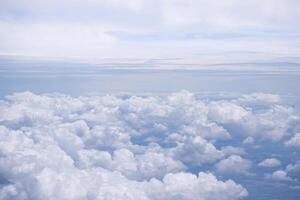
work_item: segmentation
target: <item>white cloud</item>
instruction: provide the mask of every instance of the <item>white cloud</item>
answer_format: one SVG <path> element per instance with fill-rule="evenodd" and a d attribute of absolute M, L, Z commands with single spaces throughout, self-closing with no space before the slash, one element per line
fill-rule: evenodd
<path fill-rule="evenodd" d="M 296 113 L 292 107 L 279 105 L 273 105 L 258 112 L 253 112 L 250 104 L 246 106 L 241 105 L 237 102 L 233 101 L 216 101 L 206 103 L 195 98 L 192 93 L 185 91 L 173 94 L 166 98 L 150 97 L 145 98 L 137 97 L 132 97 L 126 100 L 119 99 L 113 96 L 73 98 L 61 95 L 56 98 L 49 96 L 40 96 L 29 93 L 20 93 L 8 97 L 10 101 L 15 103 L 2 103 L 1 108 L 0 119 L 2 124 L 11 128 L 19 128 L 23 126 L 34 127 L 38 124 L 45 124 L 55 125 L 60 122 L 64 122 L 63 125 L 58 126 L 58 130 L 75 127 L 80 130 L 69 130 L 72 131 L 80 131 L 76 135 L 84 134 L 85 141 L 90 146 L 101 148 L 108 148 L 125 147 L 130 144 L 130 137 L 149 137 L 149 132 L 156 132 L 156 135 L 151 135 L 152 139 L 169 139 L 172 141 L 171 135 L 179 134 L 175 142 L 183 140 L 188 141 L 188 137 L 194 138 L 199 136 L 207 141 L 223 139 L 227 140 L 233 136 L 238 136 L 243 135 L 247 137 L 244 142 L 252 142 L 257 137 L 279 140 L 285 135 L 287 130 L 292 128 L 298 124 L 294 122 L 297 117 Z M 110 135 L 109 139 L 103 140 L 107 133 Z M 168 127 L 173 127 L 171 131 Z"/>
<path fill-rule="evenodd" d="M 294 180 L 292 178 L 288 176 L 286 172 L 282 170 L 278 170 L 276 171 L 271 174 L 267 174 L 266 177 L 266 178 L 279 181 L 290 181 Z"/>
<path fill-rule="evenodd" d="M 204 163 L 212 163 L 220 159 L 224 156 L 222 151 L 216 149 L 216 148 L 213 144 L 209 143 L 202 138 L 200 137 L 188 137 L 183 140 L 183 142 L 178 143 L 178 145 L 174 150 L 174 157 L 186 163 L 196 165 L 200 165 Z"/>
<path fill-rule="evenodd" d="M 218 122 L 223 123 L 228 123 L 242 121 L 247 117 L 248 113 L 244 108 L 238 105 L 228 102 L 224 102 L 220 101 L 222 102 L 214 102 L 209 105 L 209 111 L 208 116 L 212 119 Z"/>
<path fill-rule="evenodd" d="M 300 133 L 296 133 L 291 139 L 285 142 L 285 145 L 288 146 L 300 147 Z"/>
<path fill-rule="evenodd" d="M 155 97 L 149 97 L 145 98 L 135 97 L 124 99 L 112 96 L 101 96 L 72 98 L 64 95 L 35 95 L 28 92 L 11 95 L 4 101 L 0 101 L 0 166 L 1 180 L 5 180 L 5 184 L 0 188 L 0 199 L 138 199 L 163 199 L 167 200 L 176 198 L 187 199 L 208 199 L 212 196 L 217 199 L 239 199 L 247 196 L 247 190 L 233 181 L 219 181 L 213 174 L 200 172 L 197 176 L 186 172 L 187 167 L 183 163 L 201 164 L 214 162 L 223 157 L 223 153 L 207 140 L 201 137 L 201 133 L 193 133 L 185 131 L 183 127 L 194 126 L 193 121 L 198 121 L 196 126 L 201 127 L 201 117 L 204 124 L 209 123 L 206 118 L 206 114 L 198 111 L 205 110 L 205 104 L 195 99 L 191 93 L 186 92 L 175 94 L 160 101 Z M 168 137 L 171 132 L 172 126 L 180 137 Z M 157 139 L 149 142 L 148 137 L 152 138 L 155 131 L 159 132 Z M 164 147 L 164 142 L 175 143 L 168 147 Z M 217 134 L 214 138 L 223 140 L 223 136 Z M 196 105 L 197 111 L 190 109 L 192 105 Z M 173 120 L 179 116 L 176 126 Z M 174 180 L 182 180 L 179 184 Z M 191 184 L 194 189 L 190 189 Z"/>
<path fill-rule="evenodd" d="M 137 157 L 137 167 L 141 176 L 142 177 L 148 179 L 155 177 L 161 179 L 165 174 L 170 173 L 175 173 L 180 171 L 184 171 L 186 167 L 179 161 L 165 155 L 161 153 L 153 152 L 148 152 L 142 155 L 138 156 Z"/>
<path fill-rule="evenodd" d="M 251 167 L 251 161 L 246 159 L 244 159 L 238 155 L 234 155 L 222 160 L 216 164 L 216 169 L 218 173 L 227 174 L 249 174 L 249 172 L 248 172 Z"/>
<path fill-rule="evenodd" d="M 244 149 L 239 147 L 227 146 L 223 147 L 222 146 L 221 151 L 226 155 L 242 155 L 246 153 Z"/>
<path fill-rule="evenodd" d="M 73 159 L 62 150 L 57 143 L 45 140 L 42 142 L 34 142 L 30 137 L 21 131 L 13 131 L 1 126 L 1 139 L 0 148 L 2 155 L 0 159 L 0 166 L 1 174 L 8 180 L 10 184 L 1 188 L 0 193 L 2 199 L 99 199 L 107 198 L 112 199 L 172 199 L 173 194 L 181 196 L 185 199 L 208 199 L 210 195 L 215 195 L 216 198 L 221 197 L 224 199 L 238 199 L 247 196 L 247 192 L 242 186 L 238 185 L 232 181 L 223 182 L 216 179 L 212 174 L 200 173 L 198 177 L 188 173 L 170 174 L 166 173 L 162 182 L 157 179 L 153 178 L 149 181 L 138 182 L 125 177 L 120 173 L 136 170 L 134 155 L 127 150 L 121 149 L 114 153 L 114 161 L 117 168 L 110 168 L 117 171 L 113 172 L 103 168 L 111 158 L 108 153 L 94 150 L 84 150 L 85 152 L 94 154 L 91 165 L 77 167 Z M 163 159 L 156 167 L 149 158 L 150 156 L 154 158 L 156 163 L 157 159 L 162 159 L 163 157 L 151 154 L 139 161 L 146 166 L 140 168 L 144 173 L 148 173 L 147 170 L 159 169 L 167 163 L 167 167 L 171 167 L 170 160 L 166 163 Z M 81 154 L 86 160 L 92 156 Z M 174 180 L 181 179 L 180 186 Z M 192 184 L 195 190 L 188 188 Z M 211 186 L 215 186 L 213 190 L 208 190 Z"/>
<path fill-rule="evenodd" d="M 299 56 L 299 49 L 297 45 L 299 29 L 297 25 L 299 16 L 298 10 L 299 2 L 295 0 L 242 1 L 232 0 L 224 2 L 203 0 L 199 1 L 195 0 L 183 1 L 153 0 L 107 1 L 82 0 L 70 1 L 47 0 L 43 1 L 28 0 L 23 2 L 0 1 L 0 24 L 2 28 L 0 32 L 0 53 L 6 55 L 53 57 L 62 57 L 66 59 L 78 59 L 99 62 L 99 58 L 137 58 L 146 60 L 153 58 L 174 58 L 183 57 L 183 63 L 203 64 L 210 63 L 248 62 L 272 60 L 273 61 L 284 56 Z M 283 46 L 279 51 L 278 46 Z"/>
<path fill-rule="evenodd" d="M 254 140 L 257 137 L 274 140 L 280 140 L 287 134 L 287 130 L 292 126 L 293 122 L 297 116 L 294 109 L 292 107 L 275 104 L 270 104 L 265 108 L 259 109 L 263 111 L 258 113 L 255 109 L 256 103 L 251 103 L 248 105 L 244 105 L 238 101 L 232 100 L 234 101 L 218 101 L 212 102 L 208 104 L 209 111 L 208 112 L 208 119 L 213 121 L 218 124 L 222 124 L 231 135 L 238 136 L 244 135 L 245 137 L 249 137 L 249 141 L 245 140 L 245 142 L 251 142 L 251 136 Z"/>
<path fill-rule="evenodd" d="M 300 161 L 298 161 L 294 164 L 291 164 L 287 165 L 286 169 L 285 170 L 286 172 L 291 173 L 295 173 L 296 171 L 296 173 L 300 171 Z"/>
<path fill-rule="evenodd" d="M 258 162 L 258 166 L 263 167 L 276 167 L 281 165 L 281 164 L 280 160 L 273 158 L 268 158 L 264 160 L 259 163 Z"/>
<path fill-rule="evenodd" d="M 261 106 L 265 106 L 267 107 L 281 102 L 281 99 L 279 95 L 272 94 L 266 93 L 253 93 L 251 94 L 243 95 L 241 99 L 240 97 L 237 101 L 243 105 Z"/>
<path fill-rule="evenodd" d="M 253 137 L 250 136 L 248 137 L 243 140 L 243 144 L 253 144 L 254 142 L 254 141 Z"/>
<path fill-rule="evenodd" d="M 254 27 L 258 28 L 267 27 L 274 27 L 281 25 L 285 28 L 289 27 L 298 21 L 294 20 L 299 14 L 295 8 L 299 5 L 298 1 L 292 0 L 283 1 L 274 0 L 263 2 L 257 0 L 253 1 L 243 1 L 231 0 L 227 2 L 221 2 L 202 0 L 198 1 L 190 0 L 182 2 L 141 0 L 143 1 L 132 0 L 124 2 L 118 0 L 110 1 L 106 0 L 102 1 L 80 1 L 82 0 L 60 2 L 56 0 L 39 2 L 32 0 L 27 2 L 18 4 L 14 2 L 1 2 L 1 7 L 7 11 L 2 14 L 3 19 L 6 16 L 16 19 L 20 18 L 17 14 L 23 13 L 22 17 L 28 20 L 63 21 L 74 22 L 91 22 L 93 18 L 100 21 L 116 25 L 124 25 L 145 24 L 142 26 L 152 26 L 150 27 L 163 26 L 174 28 L 177 26 L 182 27 L 182 26 L 195 29 L 191 26 L 199 25 L 201 28 L 222 27 L 232 28 L 236 27 L 249 28 Z M 67 12 L 68 8 L 77 13 Z M 113 12 L 118 12 L 120 16 L 115 16 Z M 153 22 L 149 21 L 153 16 Z M 140 16 L 140 19 L 135 17 Z M 206 5 L 204 9 L 203 5 Z"/>
<path fill-rule="evenodd" d="M 247 196 L 248 192 L 239 185 L 236 185 L 233 181 L 229 180 L 230 181 L 222 182 L 218 181 L 214 175 L 201 172 L 198 176 L 186 173 L 169 174 L 164 177 L 163 182 L 165 186 L 165 190 L 168 196 L 168 199 L 187 199 L 196 200 L 201 199 L 199 200 L 206 199 L 231 199 L 229 198 L 238 199 Z M 157 199 L 160 199 L 164 193 L 157 193 L 158 196 L 161 196 Z M 224 196 L 220 195 L 221 191 L 225 191 Z M 202 187 L 205 185 L 207 187 Z"/>
<path fill-rule="evenodd" d="M 259 125 L 262 130 L 264 130 L 265 137 L 267 137 L 274 140 L 278 140 L 282 139 L 285 135 L 291 122 L 293 121 L 295 116 L 293 115 L 294 111 L 291 107 L 283 106 L 279 105 L 275 105 L 271 107 L 271 109 L 264 113 L 258 115 L 258 120 L 260 120 Z"/>
<path fill-rule="evenodd" d="M 29 92 L 13 94 L 0 102 L 0 177 L 5 183 L 0 190 L 0 198 L 5 199 L 104 199 L 172 199 L 176 198 L 189 199 L 238 199 L 246 196 L 247 192 L 243 187 L 232 181 L 221 181 L 208 172 L 204 173 L 198 171 L 194 174 L 186 172 L 194 168 L 215 166 L 216 171 L 221 174 L 248 174 L 252 164 L 244 150 L 247 146 L 240 147 L 244 136 L 253 138 L 252 143 L 264 139 L 271 140 L 271 135 L 265 136 L 266 132 L 279 129 L 288 130 L 297 128 L 297 123 L 290 123 L 296 115 L 292 107 L 272 105 L 264 108 L 258 112 L 253 112 L 249 103 L 246 107 L 237 101 L 226 100 L 222 101 L 204 101 L 199 99 L 193 94 L 187 91 L 183 91 L 167 96 L 149 96 L 141 97 L 131 96 L 124 98 L 112 95 L 73 97 L 60 94 L 36 95 Z M 289 165 L 285 171 L 292 174 L 293 165 Z M 277 172 L 273 176 L 280 177 L 281 172 Z"/>

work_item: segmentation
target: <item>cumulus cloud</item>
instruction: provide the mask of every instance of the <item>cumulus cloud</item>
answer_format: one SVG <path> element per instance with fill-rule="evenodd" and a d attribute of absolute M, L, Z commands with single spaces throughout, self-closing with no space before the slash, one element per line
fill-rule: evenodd
<path fill-rule="evenodd" d="M 247 157 L 247 152 L 241 146 L 246 137 L 253 138 L 253 143 L 261 139 L 271 140 L 271 135 L 266 134 L 275 130 L 282 131 L 293 129 L 297 124 L 290 122 L 296 115 L 292 107 L 272 105 L 264 108 L 258 112 L 254 112 L 250 104 L 245 105 L 237 101 L 226 100 L 218 101 L 206 101 L 199 99 L 193 94 L 187 91 L 183 91 L 166 96 L 119 96 L 111 95 L 72 97 L 61 94 L 37 95 L 28 92 L 12 94 L 0 102 L 0 199 L 155 199 L 225 199 L 239 199 L 247 196 L 247 191 L 244 187 L 233 181 L 219 180 L 210 172 L 201 172 L 201 168 L 215 170 L 220 174 L 249 174 L 252 163 Z M 284 177 L 280 171 L 269 177 Z M 287 168 L 292 171 L 292 165 Z"/>
<path fill-rule="evenodd" d="M 300 161 L 298 161 L 294 164 L 291 164 L 287 165 L 285 172 L 286 171 L 289 173 L 296 172 L 300 172 Z"/>
<path fill-rule="evenodd" d="M 263 167 L 276 167 L 281 165 L 281 164 L 280 160 L 279 160 L 275 158 L 268 158 L 264 160 L 259 163 L 258 162 L 258 166 Z"/>
<path fill-rule="evenodd" d="M 223 147 L 222 146 L 221 151 L 226 155 L 235 155 L 233 154 L 238 155 L 242 155 L 246 153 L 244 149 L 239 147 L 227 146 Z"/>
<path fill-rule="evenodd" d="M 113 96 L 102 96 L 73 98 L 65 95 L 35 95 L 28 92 L 13 95 L 0 102 L 1 113 L 0 118 L 0 153 L 0 170 L 3 183 L 0 190 L 1 199 L 150 199 L 208 199 L 211 195 L 218 199 L 238 199 L 247 196 L 247 190 L 233 181 L 219 181 L 213 174 L 200 172 L 197 176 L 186 172 L 187 164 L 195 164 L 210 163 L 222 158 L 224 154 L 205 138 L 210 138 L 207 134 L 210 129 L 204 129 L 204 133 L 184 130 L 189 126 L 195 126 L 190 122 L 204 118 L 197 123 L 197 127 L 205 126 L 210 123 L 203 114 L 190 109 L 190 105 L 198 104 L 198 110 L 205 110 L 205 106 L 201 101 L 197 101 L 191 93 L 185 92 L 172 95 L 162 103 L 152 97 L 146 98 L 134 97 L 124 99 Z M 179 124 L 175 124 L 173 120 L 178 117 Z M 223 134 L 212 137 L 222 139 Z M 179 137 L 173 137 L 176 131 Z"/>
<path fill-rule="evenodd" d="M 300 161 L 296 161 L 295 163 L 291 163 L 287 165 L 284 171 L 291 177 L 295 180 L 299 180 L 300 178 Z"/>
<path fill-rule="evenodd" d="M 212 119 L 218 122 L 223 123 L 232 123 L 240 121 L 243 121 L 247 116 L 249 114 L 247 110 L 246 110 L 242 107 L 236 104 L 228 102 L 224 102 L 223 101 L 219 102 L 212 102 L 209 106 L 210 109 L 209 110 L 208 116 Z"/>
<path fill-rule="evenodd" d="M 276 171 L 271 174 L 267 174 L 266 177 L 266 178 L 278 181 L 290 181 L 294 180 L 292 178 L 288 176 L 286 172 L 282 170 L 278 170 Z"/>
<path fill-rule="evenodd" d="M 187 173 L 167 173 L 175 170 L 179 170 L 182 166 L 169 158 L 169 160 L 160 155 L 150 153 L 143 155 L 137 163 L 132 153 L 128 150 L 124 149 L 120 149 L 114 152 L 113 157 L 108 153 L 90 149 L 82 150 L 86 153 L 80 153 L 78 160 L 83 159 L 88 162 L 87 165 L 76 165 L 76 159 L 71 157 L 52 137 L 47 138 L 47 134 L 38 136 L 43 137 L 41 141 L 36 141 L 23 131 L 14 131 L 1 126 L 1 141 L 0 149 L 1 153 L 0 164 L 1 175 L 9 183 L 2 187 L 0 194 L 3 199 L 125 199 L 172 199 L 173 195 L 186 199 L 207 199 L 211 195 L 225 199 L 238 199 L 247 195 L 247 191 L 241 186 L 231 181 L 222 182 L 217 180 L 212 174 L 201 173 L 197 176 Z M 139 183 L 131 174 L 140 169 L 146 175 L 151 178 L 150 182 L 142 179 Z M 165 173 L 162 181 L 156 179 L 157 173 Z M 217 186 L 212 190 L 208 190 L 212 185 Z M 176 180 L 181 180 L 179 187 Z M 190 189 L 189 185 L 193 185 L 194 190 Z"/>
<path fill-rule="evenodd" d="M 190 174 L 185 173 L 173 174 L 169 174 L 164 177 L 163 181 L 165 185 L 165 189 L 170 198 L 167 199 L 189 199 L 193 200 L 200 199 L 228 199 L 232 198 L 234 199 L 244 197 L 248 195 L 248 192 L 239 185 L 236 185 L 233 181 L 229 180 L 230 181 L 222 182 L 218 181 L 214 175 L 201 172 L 198 176 Z M 224 191 L 224 196 L 220 196 L 221 191 Z M 210 182 L 210 185 L 206 184 Z M 204 185 L 209 187 L 203 187 Z M 164 193 L 161 194 L 164 195 Z"/>
<path fill-rule="evenodd" d="M 243 140 L 243 144 L 253 144 L 254 142 L 254 141 L 253 137 L 250 136 L 248 137 Z"/>
<path fill-rule="evenodd" d="M 251 164 L 252 164 L 250 160 L 244 159 L 238 155 L 234 155 L 222 160 L 216 164 L 216 169 L 218 173 L 227 174 L 249 174 L 249 169 L 251 168 Z"/>
<path fill-rule="evenodd" d="M 286 147 L 287 146 L 300 147 L 300 133 L 296 133 L 291 139 L 285 142 Z"/>
<path fill-rule="evenodd" d="M 252 139 L 251 138 L 255 139 L 256 137 L 278 141 L 287 135 L 287 130 L 293 126 L 293 122 L 297 119 L 297 116 L 294 109 L 288 106 L 279 105 L 277 104 L 271 105 L 266 108 L 262 108 L 258 111 L 263 111 L 258 113 L 254 103 L 244 107 L 242 103 L 235 103 L 235 101 L 220 101 L 212 102 L 208 104 L 208 119 L 213 121 L 219 124 L 222 124 L 225 129 L 230 132 L 231 135 L 238 136 L 244 135 L 245 138 L 244 143 L 251 143 Z"/>

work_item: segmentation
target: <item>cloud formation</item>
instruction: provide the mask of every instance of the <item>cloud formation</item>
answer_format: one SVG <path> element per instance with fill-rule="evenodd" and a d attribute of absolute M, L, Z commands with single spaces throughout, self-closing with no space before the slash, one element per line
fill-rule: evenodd
<path fill-rule="evenodd" d="M 282 170 L 278 170 L 276 171 L 271 174 L 267 174 L 266 177 L 273 180 L 280 181 L 290 181 L 294 180 L 292 178 L 288 176 L 286 172 Z"/>
<path fill-rule="evenodd" d="M 281 142 L 289 136 L 288 132 L 295 129 L 298 119 L 293 107 L 278 105 L 273 101 L 259 110 L 239 100 L 201 100 L 187 90 L 165 96 L 140 96 L 112 95 L 72 97 L 62 94 L 37 95 L 29 92 L 15 93 L 0 102 L 0 199 L 143 199 L 180 199 L 184 200 L 201 199 L 220 199 L 224 200 L 242 199 L 248 195 L 247 188 L 232 180 L 219 180 L 214 174 L 222 175 L 239 174 L 252 174 L 252 161 L 247 158 L 246 145 L 242 143 L 247 137 L 255 138 L 251 142 L 263 140 Z M 269 177 L 273 179 L 288 180 L 290 176 L 287 171 L 273 173 Z M 291 173 L 297 165 L 289 165 L 288 169 Z"/>
<path fill-rule="evenodd" d="M 296 133 L 294 136 L 287 141 L 285 143 L 286 146 L 300 147 L 300 133 Z"/>
<path fill-rule="evenodd" d="M 281 164 L 280 160 L 279 160 L 275 158 L 268 158 L 264 160 L 259 163 L 258 162 L 258 166 L 263 167 L 276 167 L 281 165 Z"/>
<path fill-rule="evenodd" d="M 244 159 L 241 157 L 237 155 L 233 155 L 229 157 L 223 160 L 222 160 L 216 164 L 216 168 L 217 172 L 224 174 L 246 174 L 250 173 L 248 171 L 251 167 L 251 161 Z"/>
<path fill-rule="evenodd" d="M 132 0 L 124 2 L 119 0 L 87 1 L 79 0 L 71 1 L 45 0 L 41 2 L 34 0 L 28 0 L 20 2 L 0 1 L 0 24 L 2 28 L 0 32 L 0 53 L 6 55 L 53 57 L 67 59 L 78 59 L 93 62 L 99 58 L 135 58 L 147 60 L 153 58 L 181 58 L 184 63 L 204 64 L 209 63 L 220 63 L 265 61 L 298 62 L 299 48 L 295 43 L 299 42 L 298 13 L 299 2 L 295 0 L 269 0 L 265 1 L 253 0 L 240 1 L 236 0 L 229 0 L 225 2 L 201 0 L 175 1 L 161 0 Z M 277 46 L 284 46 L 285 48 L 278 50 Z"/>

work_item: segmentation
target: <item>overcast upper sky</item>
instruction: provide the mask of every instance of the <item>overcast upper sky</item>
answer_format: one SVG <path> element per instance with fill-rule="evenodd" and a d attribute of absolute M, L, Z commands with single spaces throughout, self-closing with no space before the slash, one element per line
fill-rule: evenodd
<path fill-rule="evenodd" d="M 94 61 L 105 58 L 118 59 L 122 58 L 129 59 L 170 59 L 179 62 L 196 64 L 239 62 L 298 62 L 300 49 L 300 0 L 225 0 L 221 1 L 213 0 L 96 0 L 22 0 L 18 1 L 0 0 L 0 55 L 45 57 L 65 59 L 72 59 Z"/>

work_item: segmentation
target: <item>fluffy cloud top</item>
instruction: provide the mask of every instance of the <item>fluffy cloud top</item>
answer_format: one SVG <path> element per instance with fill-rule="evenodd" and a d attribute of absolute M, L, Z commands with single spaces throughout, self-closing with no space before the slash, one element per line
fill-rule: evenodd
<path fill-rule="evenodd" d="M 282 181 L 290 181 L 294 180 L 290 177 L 288 175 L 285 171 L 281 170 L 278 170 L 276 171 L 271 174 L 266 175 L 266 177 L 273 180 Z"/>
<path fill-rule="evenodd" d="M 241 174 L 249 174 L 248 170 L 251 168 L 251 161 L 244 159 L 241 157 L 237 155 L 233 155 L 223 160 L 222 160 L 216 164 L 216 166 L 217 172 L 221 173 L 230 174 L 236 174 L 234 173 Z"/>
<path fill-rule="evenodd" d="M 247 107 L 239 101 L 224 100 L 220 101 L 206 101 L 196 98 L 194 94 L 186 91 L 182 91 L 168 96 L 116 96 L 112 95 L 72 97 L 61 94 L 37 95 L 27 92 L 13 94 L 0 102 L 0 199 L 155 199 L 165 199 L 200 200 L 217 199 L 226 200 L 240 199 L 248 195 L 246 188 L 231 180 L 218 180 L 213 173 L 215 169 L 218 175 L 235 173 L 248 174 L 253 162 L 240 156 L 247 156 L 247 152 L 242 147 L 244 138 L 252 137 L 256 140 L 264 140 L 271 141 L 276 135 L 278 143 L 286 137 L 287 130 L 293 130 L 297 124 L 297 117 L 292 107 L 272 104 L 257 112 L 248 103 Z M 285 179 L 283 172 L 276 172 L 269 177 Z M 234 139 L 242 146 L 227 144 Z M 202 172 L 201 167 L 210 167 L 207 172 Z"/>
<path fill-rule="evenodd" d="M 280 160 L 273 158 L 268 158 L 264 160 L 259 163 L 258 166 L 263 167 L 273 167 L 280 166 L 281 164 Z"/>
<path fill-rule="evenodd" d="M 300 147 L 300 133 L 296 133 L 291 139 L 285 142 L 285 145 L 288 146 Z"/>

